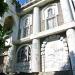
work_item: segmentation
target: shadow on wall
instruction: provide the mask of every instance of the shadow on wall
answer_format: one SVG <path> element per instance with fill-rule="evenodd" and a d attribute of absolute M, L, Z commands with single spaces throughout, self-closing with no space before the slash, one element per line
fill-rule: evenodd
<path fill-rule="evenodd" d="M 53 75 L 73 75 L 71 70 L 66 70 L 68 71 L 63 71 L 55 72 L 55 74 Z"/>
<path fill-rule="evenodd" d="M 70 54 L 69 52 L 69 57 L 67 63 L 64 65 L 62 69 L 65 69 L 66 68 L 68 63 L 70 63 L 70 65 L 69 70 L 60 71 L 56 71 L 54 75 L 73 75 L 72 69 L 71 58 L 70 57 L 75 58 L 75 55 L 72 51 Z"/>
<path fill-rule="evenodd" d="M 5 75 L 2 71 L 0 74 L 1 75 Z"/>
<path fill-rule="evenodd" d="M 19 74 L 15 73 L 15 75 L 73 75 L 72 70 L 71 62 L 71 58 L 70 57 L 71 57 L 75 58 L 75 55 L 72 51 L 70 54 L 69 52 L 69 58 L 66 60 L 68 60 L 66 64 L 63 66 L 61 70 L 65 70 L 63 71 L 57 71 L 53 73 L 55 74 L 51 73 L 43 72 L 42 74 L 40 73 L 28 73 L 20 72 Z M 67 64 L 69 63 L 70 66 L 69 67 L 68 66 Z M 68 68 L 68 70 L 66 70 L 67 66 L 68 67 Z"/>

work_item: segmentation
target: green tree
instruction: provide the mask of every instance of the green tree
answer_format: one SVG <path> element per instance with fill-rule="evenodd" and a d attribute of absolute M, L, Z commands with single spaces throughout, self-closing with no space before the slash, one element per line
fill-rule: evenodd
<path fill-rule="evenodd" d="M 5 45 L 5 40 L 7 37 L 7 35 L 8 33 L 4 31 L 4 27 L 0 24 L 0 49 L 3 49 Z M 1 18 L 4 14 L 4 13 L 8 8 L 7 2 L 6 4 L 4 1 L 5 0 L 0 0 L 0 16 Z"/>
<path fill-rule="evenodd" d="M 7 3 L 4 2 L 4 0 L 0 0 L 0 16 L 2 17 L 4 13 L 7 9 L 8 7 Z"/>
<path fill-rule="evenodd" d="M 6 39 L 10 36 L 8 35 L 13 31 L 8 30 L 7 32 L 4 27 L 0 24 L 0 50 L 4 48 L 5 46 Z M 1 18 L 4 14 L 4 12 L 8 10 L 8 4 L 3 1 L 5 0 L 0 0 L 0 16 Z M 12 0 L 12 4 L 16 4 L 16 8 L 20 8 L 21 7 L 19 3 L 20 2 L 15 1 L 17 0 Z"/>
<path fill-rule="evenodd" d="M 5 43 L 6 39 L 10 36 L 8 36 L 9 32 L 8 31 L 6 32 L 0 23 L 0 49 L 3 49 L 5 47 Z"/>

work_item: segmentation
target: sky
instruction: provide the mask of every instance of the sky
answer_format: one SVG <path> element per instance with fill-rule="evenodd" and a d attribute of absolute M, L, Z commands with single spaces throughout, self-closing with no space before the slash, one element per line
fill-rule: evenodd
<path fill-rule="evenodd" d="M 19 1 L 20 4 L 22 5 L 28 1 L 26 0 L 16 0 Z"/>

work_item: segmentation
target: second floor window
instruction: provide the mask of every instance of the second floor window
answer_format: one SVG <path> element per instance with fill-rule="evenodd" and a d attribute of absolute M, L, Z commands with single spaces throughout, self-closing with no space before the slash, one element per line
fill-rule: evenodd
<path fill-rule="evenodd" d="M 32 15 L 28 15 L 24 18 L 23 31 L 23 37 L 25 37 L 31 34 L 32 34 Z"/>
<path fill-rule="evenodd" d="M 46 31 L 48 29 L 54 28 L 53 27 L 57 26 L 57 17 L 58 13 L 57 4 L 50 6 L 48 6 L 45 10 L 45 27 Z"/>

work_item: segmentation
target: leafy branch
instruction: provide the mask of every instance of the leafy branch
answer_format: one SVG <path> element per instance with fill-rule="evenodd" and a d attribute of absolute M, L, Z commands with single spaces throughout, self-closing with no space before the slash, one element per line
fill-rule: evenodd
<path fill-rule="evenodd" d="M 2 17 L 5 11 L 7 11 L 8 7 L 8 4 L 3 1 L 5 0 L 0 0 L 0 16 Z"/>
<path fill-rule="evenodd" d="M 3 26 L 0 24 L 0 49 L 3 49 L 5 46 L 6 39 L 9 38 L 9 34 L 12 32 L 10 31 L 5 32 L 7 31 L 5 31 Z"/>

